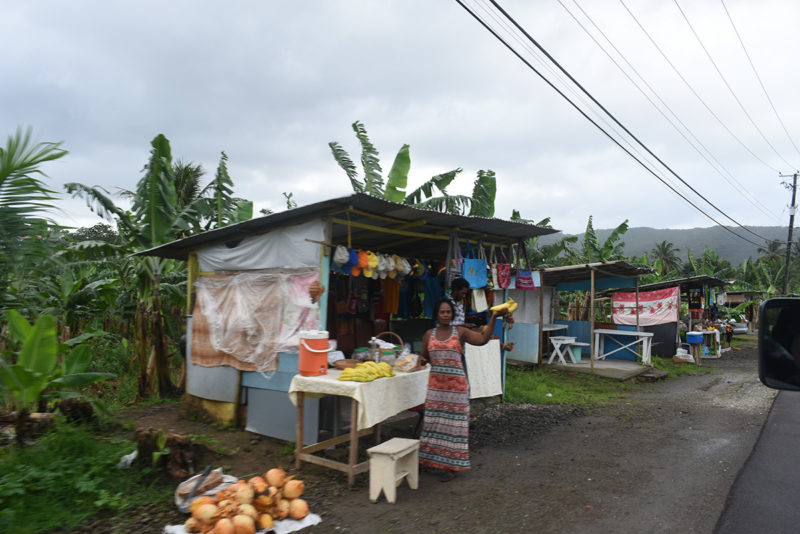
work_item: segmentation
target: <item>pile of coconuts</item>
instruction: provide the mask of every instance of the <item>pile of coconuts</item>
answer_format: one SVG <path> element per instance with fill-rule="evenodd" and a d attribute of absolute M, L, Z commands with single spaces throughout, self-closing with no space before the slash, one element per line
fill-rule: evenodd
<path fill-rule="evenodd" d="M 262 476 L 254 476 L 248 480 L 240 479 L 234 484 L 217 492 L 215 496 L 202 496 L 194 499 L 190 505 L 191 516 L 184 525 L 187 532 L 209 534 L 253 534 L 258 530 L 272 530 L 275 521 L 290 518 L 299 520 L 307 516 L 310 511 L 307 502 L 300 498 L 305 488 L 305 483 L 290 476 L 281 468 L 272 468 Z"/>

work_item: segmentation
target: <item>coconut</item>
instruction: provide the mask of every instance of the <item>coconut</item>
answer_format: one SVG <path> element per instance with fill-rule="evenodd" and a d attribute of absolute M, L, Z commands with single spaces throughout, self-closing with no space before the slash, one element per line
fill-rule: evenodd
<path fill-rule="evenodd" d="M 284 497 L 288 499 L 295 499 L 301 496 L 305 488 L 305 483 L 301 480 L 291 480 L 286 482 L 283 488 L 282 492 Z"/>
<path fill-rule="evenodd" d="M 255 534 L 255 522 L 252 517 L 242 514 L 238 514 L 233 519 L 233 523 L 235 534 Z"/>
<path fill-rule="evenodd" d="M 309 512 L 309 508 L 307 503 L 305 500 L 298 498 L 289 501 L 289 516 L 293 519 L 301 519 L 307 516 Z"/>
<path fill-rule="evenodd" d="M 214 534 L 235 534 L 235 528 L 233 523 L 230 519 L 226 518 L 222 518 L 217 521 L 214 527 Z"/>
<path fill-rule="evenodd" d="M 281 468 L 273 468 L 266 472 L 264 477 L 270 486 L 278 487 L 278 488 L 282 486 L 286 477 L 286 472 Z"/>

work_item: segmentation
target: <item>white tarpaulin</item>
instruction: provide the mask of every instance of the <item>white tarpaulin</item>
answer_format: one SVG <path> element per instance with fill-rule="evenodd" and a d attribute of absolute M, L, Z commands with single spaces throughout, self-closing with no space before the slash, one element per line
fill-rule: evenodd
<path fill-rule="evenodd" d="M 249 272 L 232 275 L 220 275 L 200 276 L 195 282 L 197 300 L 208 325 L 207 339 L 213 349 L 210 356 L 221 353 L 233 356 L 236 360 L 253 365 L 257 371 L 266 372 L 275 370 L 275 359 L 279 351 L 292 351 L 298 348 L 300 330 L 316 330 L 319 325 L 319 305 L 311 302 L 308 292 L 309 285 L 320 278 L 316 267 L 274 272 Z M 204 362 L 202 357 L 201 336 L 193 334 L 192 359 L 195 364 L 219 365 L 219 361 Z M 201 321 L 195 321 L 193 326 L 200 328 Z"/>
<path fill-rule="evenodd" d="M 233 247 L 223 244 L 214 245 L 197 251 L 197 255 L 200 271 L 232 271 L 280 268 L 320 267 L 320 246 L 318 242 L 324 241 L 324 222 L 320 219 L 288 227 L 276 229 L 267 233 L 246 237 Z M 318 243 L 309 242 L 308 239 Z"/>
<path fill-rule="evenodd" d="M 678 308 L 680 288 L 676 285 L 675 287 L 652 291 L 639 292 L 639 325 L 646 326 L 675 322 L 678 320 Z M 613 297 L 612 315 L 614 324 L 631 325 L 636 325 L 636 292 L 614 292 Z"/>

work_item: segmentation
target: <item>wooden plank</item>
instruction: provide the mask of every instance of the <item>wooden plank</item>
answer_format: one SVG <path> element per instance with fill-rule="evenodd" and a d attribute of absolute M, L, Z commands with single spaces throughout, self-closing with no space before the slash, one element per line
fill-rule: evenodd
<path fill-rule="evenodd" d="M 348 464 L 321 457 L 303 453 L 298 455 L 303 462 L 314 464 L 333 469 L 341 472 L 348 473 L 351 468 Z M 369 461 L 362 462 L 351 467 L 354 475 L 369 471 Z"/>
<path fill-rule="evenodd" d="M 316 443 L 303 448 L 303 453 L 312 453 L 350 440 L 350 433 L 342 435 L 320 442 Z M 358 437 L 360 437 L 373 433 L 373 428 L 367 429 L 358 430 Z"/>

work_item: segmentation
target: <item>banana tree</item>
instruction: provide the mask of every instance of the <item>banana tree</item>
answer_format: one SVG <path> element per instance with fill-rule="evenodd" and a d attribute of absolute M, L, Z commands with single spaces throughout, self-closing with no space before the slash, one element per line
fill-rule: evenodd
<path fill-rule="evenodd" d="M 12 343 L 19 347 L 17 351 L 10 351 L 0 356 L 0 391 L 16 409 L 16 442 L 20 448 L 24 445 L 26 434 L 26 424 L 28 413 L 43 399 L 84 397 L 73 388 L 113 377 L 111 373 L 87 372 L 91 357 L 90 346 L 81 342 L 105 333 L 96 333 L 69 340 L 58 344 L 55 318 L 49 315 L 40 315 L 32 326 L 16 310 L 7 310 L 5 315 Z"/>
<path fill-rule="evenodd" d="M 496 174 L 492 170 L 478 172 L 478 177 L 474 185 L 472 197 L 448 194 L 446 189 L 463 169 L 459 168 L 434 176 L 419 187 L 410 192 L 406 193 L 410 168 L 410 147 L 405 143 L 398 152 L 384 184 L 378 151 L 369 138 L 363 124 L 358 121 L 351 124 L 362 150 L 360 161 L 364 176 L 362 180 L 355 163 L 338 142 L 333 141 L 329 143 L 334 159 L 347 175 L 355 192 L 363 193 L 419 208 L 458 214 L 466 214 L 487 217 L 493 217 L 496 191 Z M 435 197 L 437 189 L 440 195 Z"/>
<path fill-rule="evenodd" d="M 621 237 L 628 229 L 628 221 L 627 219 L 615 228 L 608 237 L 601 243 L 593 227 L 592 216 L 589 216 L 586 229 L 580 251 L 572 247 L 568 252 L 572 261 L 576 263 L 581 262 L 590 263 L 625 259 L 622 250 L 625 242 L 619 241 Z"/>
<path fill-rule="evenodd" d="M 85 198 L 91 209 L 103 217 L 116 220 L 124 245 L 120 252 L 128 254 L 158 246 L 192 233 L 201 232 L 211 227 L 221 226 L 249 218 L 252 214 L 252 203 L 232 198 L 232 181 L 227 172 L 227 157 L 223 151 L 215 180 L 196 198 L 187 204 L 179 200 L 170 144 L 166 137 L 160 134 L 153 139 L 150 159 L 132 197 L 133 201 L 130 212 L 117 206 L 104 189 L 76 183 L 65 184 L 67 191 L 73 195 Z M 139 397 L 145 397 L 153 387 L 148 364 L 152 349 L 157 391 L 161 397 L 173 396 L 176 390 L 169 377 L 168 353 L 164 334 L 162 280 L 168 274 L 180 268 L 173 260 L 147 256 L 135 258 L 138 301 L 135 324 L 136 328 L 139 380 Z"/>

